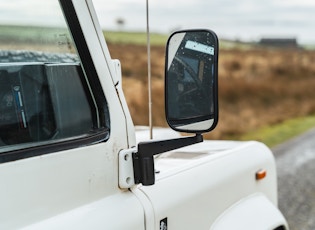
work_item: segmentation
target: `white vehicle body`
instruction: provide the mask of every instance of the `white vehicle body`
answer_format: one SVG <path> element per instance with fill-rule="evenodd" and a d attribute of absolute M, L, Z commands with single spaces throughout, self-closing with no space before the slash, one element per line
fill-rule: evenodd
<path fill-rule="evenodd" d="M 120 62 L 111 58 L 92 4 L 91 0 L 74 0 L 69 4 L 73 6 L 97 75 L 102 90 L 107 101 L 110 124 L 110 134 L 107 140 L 80 145 L 72 148 L 59 148 L 46 154 L 40 154 L 15 160 L 3 161 L 0 165 L 0 229 L 119 229 L 150 230 L 167 229 L 171 230 L 196 229 L 201 230 L 244 229 L 288 229 L 287 223 L 277 207 L 277 186 L 275 162 L 271 151 L 260 142 L 208 141 L 171 151 L 161 155 L 155 159 L 156 181 L 151 187 L 132 183 L 122 188 L 118 185 L 124 179 L 121 173 L 128 175 L 131 165 L 129 159 L 124 166 L 119 158 L 136 151 L 137 142 L 135 129 L 122 91 Z M 25 145 L 0 147 L 1 154 L 13 154 L 16 149 L 30 148 L 30 154 L 42 149 Z M 268 173 L 264 179 L 256 179 L 256 173 L 262 170 Z M 178 134 L 169 132 L 172 139 Z M 144 138 L 140 130 L 138 138 Z M 162 136 L 166 137 L 162 128 Z M 44 144 L 39 147 L 46 148 Z M 82 48 L 77 46 L 78 51 Z"/>

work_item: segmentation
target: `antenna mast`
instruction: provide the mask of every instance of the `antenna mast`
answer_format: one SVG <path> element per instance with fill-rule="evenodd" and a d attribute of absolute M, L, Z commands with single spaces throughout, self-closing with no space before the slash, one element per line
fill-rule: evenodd
<path fill-rule="evenodd" d="M 149 123 L 150 135 L 150 139 L 153 139 L 153 134 L 152 115 L 152 107 L 151 86 L 151 60 L 150 43 L 150 39 L 149 20 L 149 5 L 148 1 L 150 0 L 146 0 L 146 20 L 147 26 L 146 24 L 147 34 L 147 50 L 148 68 L 148 91 L 149 109 Z"/>

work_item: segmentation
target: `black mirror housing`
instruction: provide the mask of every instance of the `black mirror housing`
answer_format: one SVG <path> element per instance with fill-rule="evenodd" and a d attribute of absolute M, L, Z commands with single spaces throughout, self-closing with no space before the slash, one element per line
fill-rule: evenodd
<path fill-rule="evenodd" d="M 165 77 L 165 105 L 166 119 L 170 127 L 177 131 L 191 133 L 202 133 L 211 131 L 216 127 L 218 120 L 218 51 L 219 47 L 217 35 L 211 30 L 185 30 L 174 32 L 168 40 L 166 50 Z"/>
<path fill-rule="evenodd" d="M 185 31 L 178 31 L 172 34 L 167 42 L 165 72 L 165 95 L 166 115 L 167 121 L 171 128 L 177 131 L 192 133 L 196 133 L 195 136 L 166 140 L 158 140 L 138 143 L 138 152 L 133 154 L 134 177 L 136 184 L 141 183 L 146 186 L 155 184 L 154 160 L 153 156 L 168 151 L 198 143 L 203 141 L 202 133 L 210 131 L 215 128 L 218 120 L 218 39 L 214 32 L 207 30 L 187 30 Z"/>

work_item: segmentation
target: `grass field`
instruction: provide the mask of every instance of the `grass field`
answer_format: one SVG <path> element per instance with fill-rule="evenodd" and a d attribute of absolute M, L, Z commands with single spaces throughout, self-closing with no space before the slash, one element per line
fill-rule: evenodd
<path fill-rule="evenodd" d="M 311 116 L 308 116 L 295 118 L 283 121 L 283 122 L 269 126 L 263 127 L 254 131 L 244 134 L 241 138 L 241 140 L 257 140 L 263 142 L 271 147 L 281 143 L 298 135 L 303 133 L 312 127 L 315 127 L 315 115 Z"/>
<path fill-rule="evenodd" d="M 103 33 L 106 40 L 107 41 L 112 43 L 121 44 L 130 44 L 145 45 L 147 41 L 147 37 L 146 33 L 140 32 L 136 32 L 130 33 L 126 32 L 108 31 L 107 31 Z M 150 36 L 150 44 L 153 45 L 164 46 L 166 43 L 168 36 L 165 34 L 151 33 Z"/>

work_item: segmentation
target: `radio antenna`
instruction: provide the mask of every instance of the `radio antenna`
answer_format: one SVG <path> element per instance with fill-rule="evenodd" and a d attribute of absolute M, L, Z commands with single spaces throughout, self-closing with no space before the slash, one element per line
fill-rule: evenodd
<path fill-rule="evenodd" d="M 152 87 L 151 80 L 151 54 L 150 43 L 150 39 L 149 20 L 149 0 L 146 0 L 146 24 L 147 42 L 147 52 L 148 70 L 148 94 L 149 118 L 149 125 L 150 135 L 150 139 L 153 139 L 153 132 L 152 115 L 152 95 L 151 91 Z"/>

